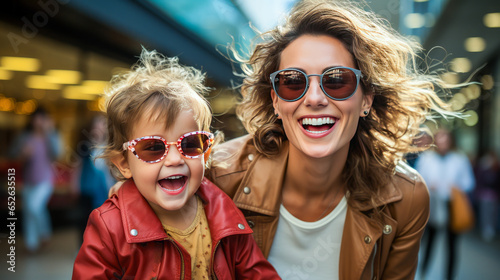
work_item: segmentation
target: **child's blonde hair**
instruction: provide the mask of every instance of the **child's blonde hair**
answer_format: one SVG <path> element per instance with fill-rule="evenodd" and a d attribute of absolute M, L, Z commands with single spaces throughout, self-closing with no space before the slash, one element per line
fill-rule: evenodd
<path fill-rule="evenodd" d="M 116 75 L 112 78 L 110 87 L 107 91 L 106 109 L 108 124 L 108 142 L 102 157 L 106 159 L 116 179 L 124 179 L 116 167 L 111 163 L 111 159 L 121 155 L 126 156 L 126 151 L 122 149 L 122 144 L 130 140 L 132 129 L 142 116 L 148 117 L 150 121 L 164 121 L 167 129 L 174 123 L 179 113 L 184 110 L 192 110 L 200 130 L 209 131 L 212 118 L 211 110 L 207 101 L 204 97 L 210 89 L 204 85 L 205 75 L 199 70 L 192 67 L 180 65 L 177 57 L 168 58 L 154 50 L 150 51 L 143 49 L 137 63 L 133 66 L 131 71 Z"/>

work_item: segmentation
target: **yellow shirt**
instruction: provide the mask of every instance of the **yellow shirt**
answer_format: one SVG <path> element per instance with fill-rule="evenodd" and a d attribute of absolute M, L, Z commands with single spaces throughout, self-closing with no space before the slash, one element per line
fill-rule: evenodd
<path fill-rule="evenodd" d="M 164 224 L 163 226 L 167 234 L 177 241 L 187 250 L 191 257 L 192 279 L 210 279 L 210 262 L 212 245 L 210 231 L 208 226 L 208 222 L 206 217 L 201 199 L 197 195 L 197 214 L 192 224 L 186 230 L 181 230 Z"/>

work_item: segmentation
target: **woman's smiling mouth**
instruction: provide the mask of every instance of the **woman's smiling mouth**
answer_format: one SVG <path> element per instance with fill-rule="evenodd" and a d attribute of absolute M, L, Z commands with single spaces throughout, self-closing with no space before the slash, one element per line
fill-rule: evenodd
<path fill-rule="evenodd" d="M 306 132 L 314 134 L 320 134 L 328 132 L 331 128 L 335 125 L 336 121 L 334 118 L 330 117 L 318 117 L 316 118 L 313 117 L 309 118 L 303 118 L 299 121 Z"/>

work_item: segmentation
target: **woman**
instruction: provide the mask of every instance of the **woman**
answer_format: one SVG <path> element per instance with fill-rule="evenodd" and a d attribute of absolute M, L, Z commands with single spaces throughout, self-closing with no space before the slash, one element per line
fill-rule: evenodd
<path fill-rule="evenodd" d="M 374 15 L 348 2 L 304 1 L 295 6 L 285 24 L 262 35 L 251 56 L 243 65 L 246 78 L 241 89 L 243 99 L 237 111 L 249 135 L 226 142 L 214 153 L 214 165 L 209 178 L 230 196 L 245 215 L 254 232 L 254 237 L 265 255 L 284 279 L 412 279 L 417 269 L 419 245 L 429 214 L 429 196 L 427 188 L 419 175 L 402 162 L 402 154 L 420 150 L 411 144 L 431 109 L 447 114 L 444 105 L 433 90 L 438 78 L 420 75 L 413 64 L 418 48 L 388 27 Z"/>
<path fill-rule="evenodd" d="M 439 78 L 420 74 L 413 63 L 419 48 L 383 23 L 381 19 L 349 2 L 301 1 L 293 10 L 285 23 L 262 35 L 250 58 L 241 64 L 246 76 L 241 89 L 243 99 L 237 111 L 249 135 L 226 142 L 214 151 L 212 168 L 208 177 L 228 194 L 245 215 L 259 247 L 284 279 L 412 279 L 417 268 L 420 240 L 429 216 L 429 194 L 420 176 L 402 161 L 403 154 L 424 150 L 412 143 L 431 110 L 451 115 L 433 89 Z"/>

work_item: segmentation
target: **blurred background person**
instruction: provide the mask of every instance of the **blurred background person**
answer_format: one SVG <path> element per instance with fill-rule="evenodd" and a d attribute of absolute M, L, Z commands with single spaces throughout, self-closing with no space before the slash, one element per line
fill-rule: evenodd
<path fill-rule="evenodd" d="M 46 111 L 40 107 L 31 116 L 27 126 L 23 132 L 14 140 L 13 145 L 10 150 L 10 155 L 22 164 L 23 181 L 22 192 L 23 210 L 22 214 L 24 238 L 27 251 L 31 253 L 37 252 L 42 244 L 49 241 L 52 233 L 52 228 L 50 216 L 47 206 L 53 192 L 54 186 L 54 174 L 52 164 L 58 157 L 61 152 L 61 146 L 58 133 L 55 129 L 54 122 Z"/>
<path fill-rule="evenodd" d="M 479 224 L 480 233 L 484 241 L 490 242 L 495 238 L 498 215 L 498 202 L 500 194 L 500 169 L 498 157 L 494 151 L 490 150 L 479 158 L 475 167 L 476 183 L 475 198 L 477 199 Z"/>
<path fill-rule="evenodd" d="M 458 255 L 457 244 L 457 234 L 450 229 L 450 219 L 449 215 L 450 197 L 452 187 L 457 187 L 469 194 L 474 190 L 475 180 L 473 170 L 469 158 L 464 154 L 456 150 L 454 135 L 448 129 L 442 128 L 435 133 L 434 138 L 435 149 L 428 150 L 420 155 L 417 160 L 415 167 L 424 179 L 429 189 L 430 195 L 430 216 L 426 231 L 427 241 L 425 253 L 423 260 L 422 272 L 423 276 L 427 270 L 431 253 L 435 247 L 434 244 L 437 232 L 443 230 L 446 232 L 447 246 L 446 254 L 448 262 L 445 279 L 454 279 L 455 267 L 455 263 Z"/>
<path fill-rule="evenodd" d="M 104 159 L 100 158 L 103 148 L 106 143 L 107 132 L 106 125 L 106 119 L 103 113 L 97 113 L 90 119 L 85 128 L 81 130 L 80 140 L 77 145 L 77 152 L 80 157 L 81 163 L 77 172 L 79 190 L 78 217 L 79 241 L 82 242 L 83 235 L 87 222 L 89 216 L 92 210 L 99 207 L 108 198 L 108 190 L 115 182 Z"/>
<path fill-rule="evenodd" d="M 432 137 L 428 134 L 430 133 L 422 132 L 419 136 L 414 139 L 413 143 L 415 146 L 422 147 L 430 147 L 431 144 L 432 146 Z M 409 153 L 405 155 L 405 158 L 409 166 L 410 166 L 415 169 L 415 165 L 418 158 L 422 152 L 418 152 L 414 153 Z"/>

